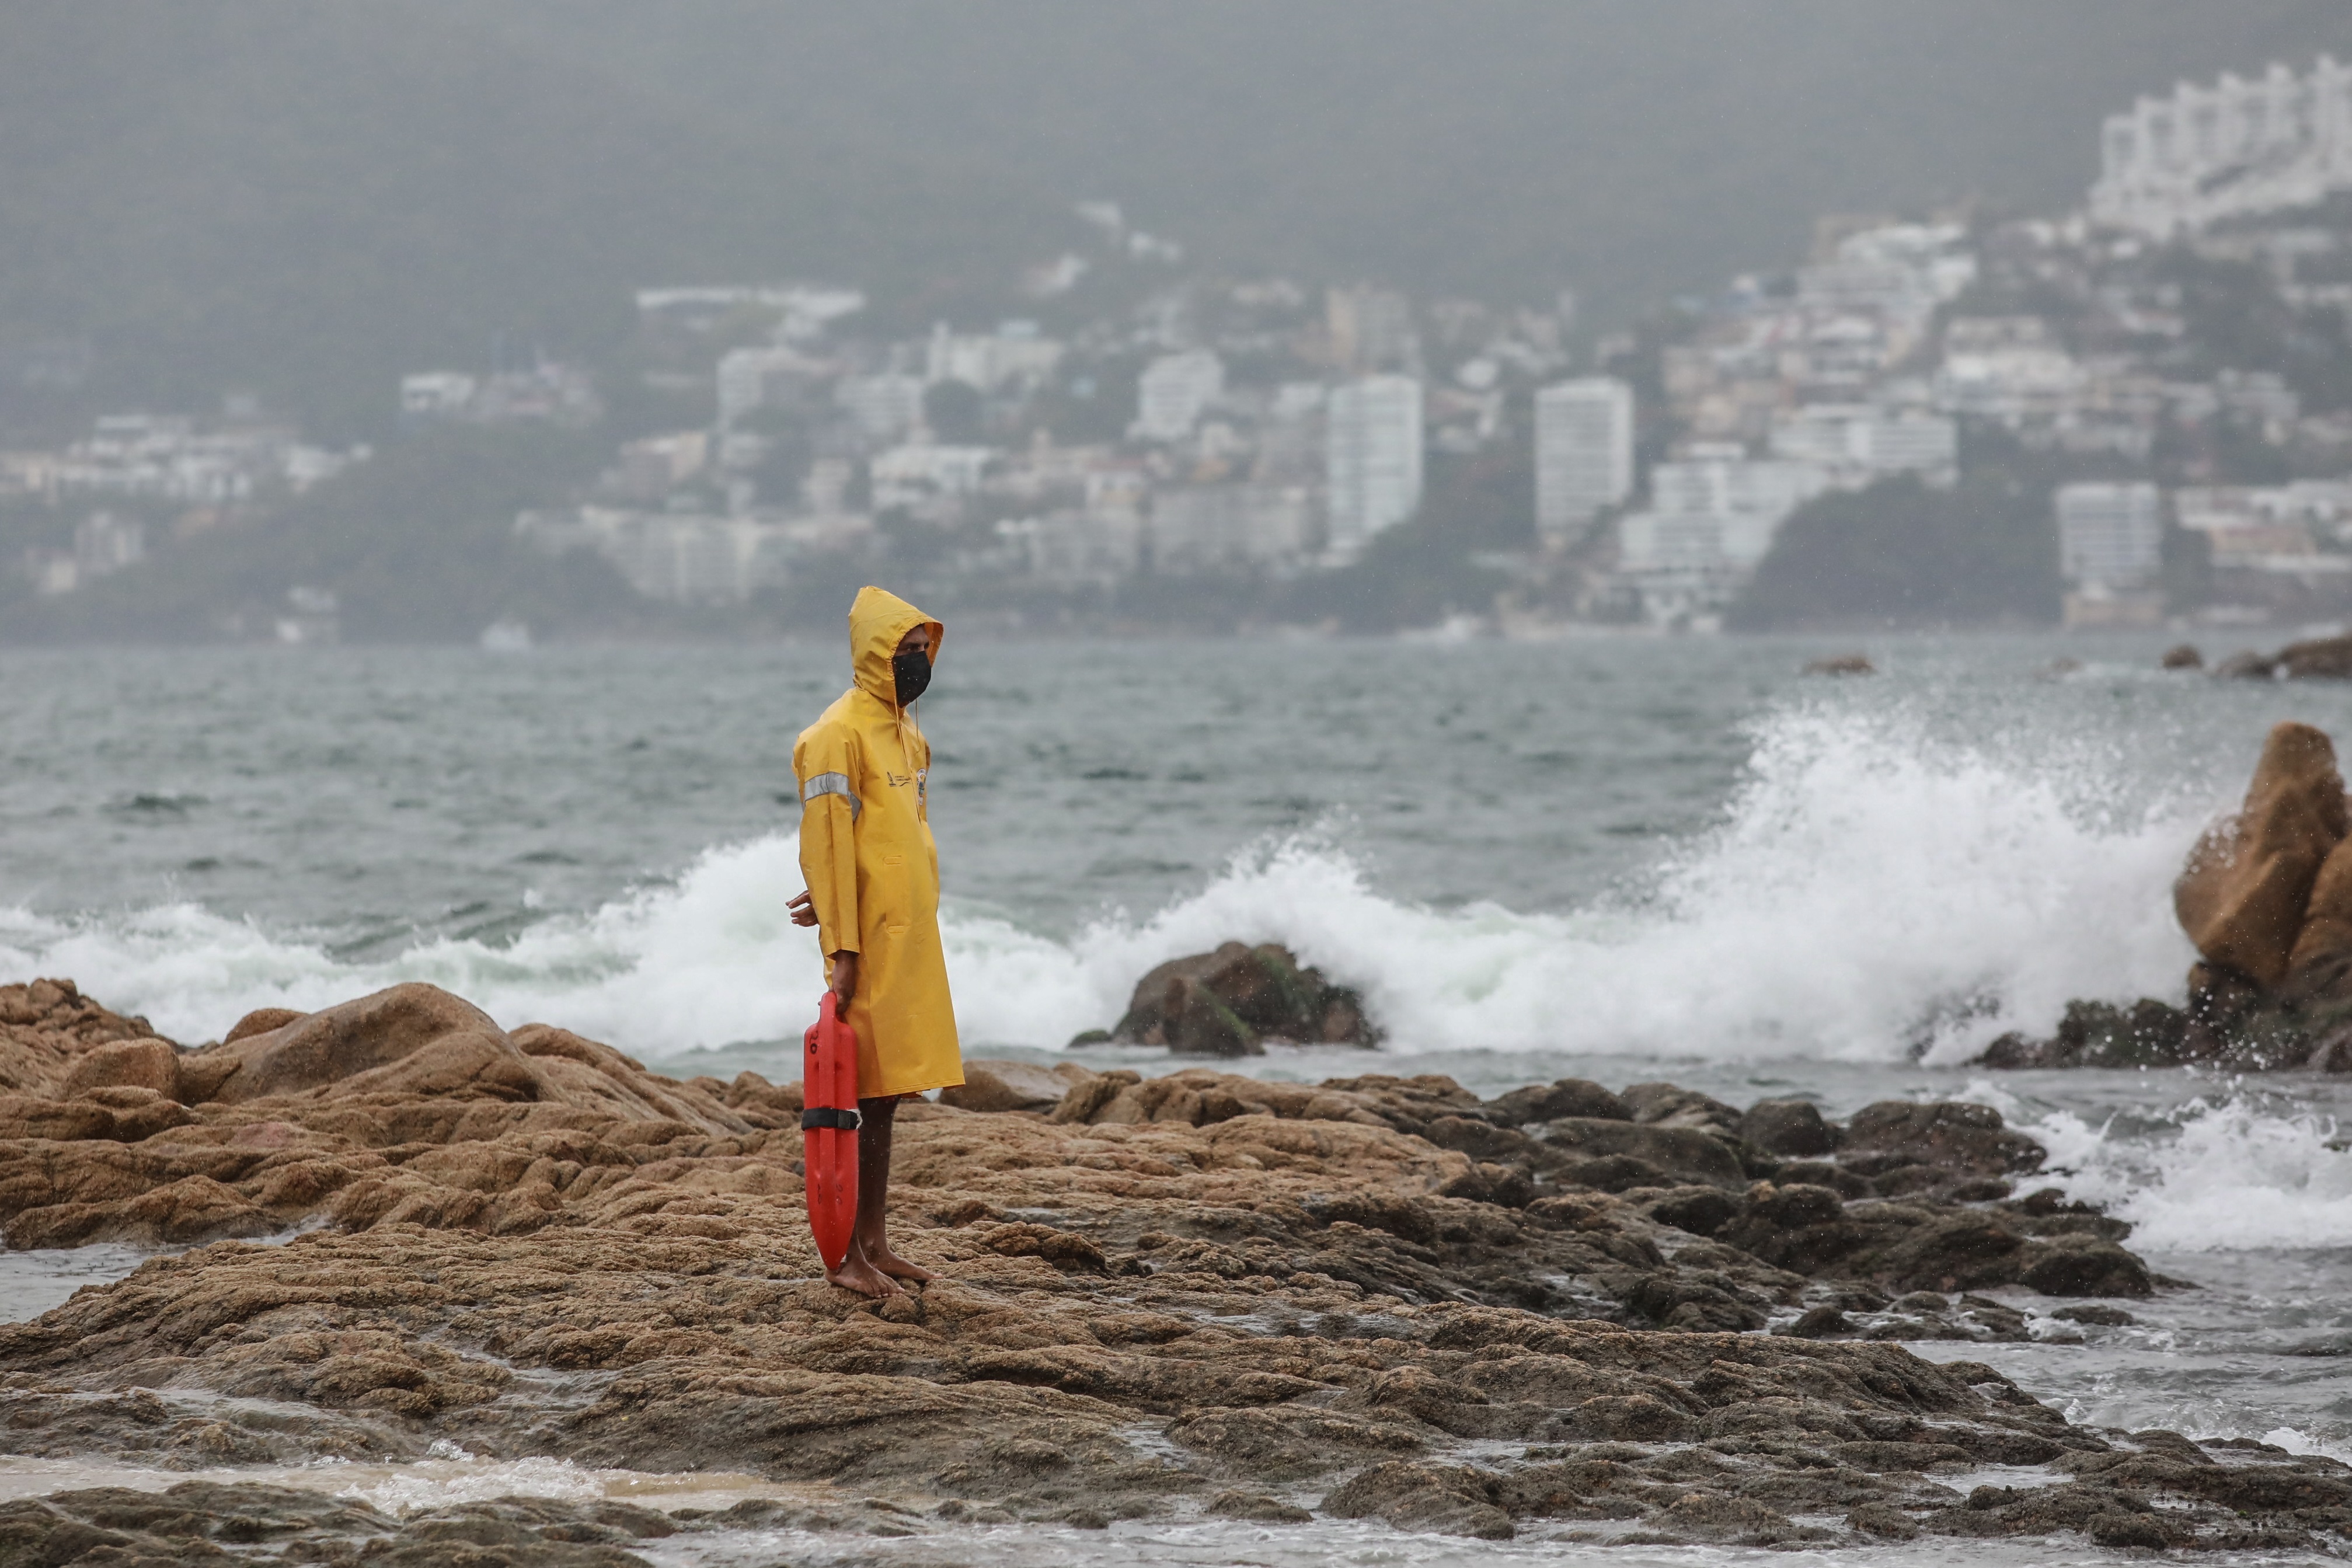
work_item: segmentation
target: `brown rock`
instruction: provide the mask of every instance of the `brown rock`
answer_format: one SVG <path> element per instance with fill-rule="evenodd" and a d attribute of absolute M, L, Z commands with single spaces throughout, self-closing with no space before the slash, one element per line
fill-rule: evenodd
<path fill-rule="evenodd" d="M 118 1016 L 81 994 L 71 980 L 41 979 L 22 984 L 0 986 L 0 1091 L 55 1092 L 81 1054 L 110 1043 L 161 1037 L 143 1018 Z"/>
<path fill-rule="evenodd" d="M 1843 1154 L 1848 1163 L 1865 1163 L 1864 1156 L 1876 1155 L 1883 1169 L 1893 1170 L 1900 1163 L 1914 1163 L 1989 1176 L 2036 1170 L 2047 1154 L 2041 1145 L 2031 1138 L 2006 1129 L 1999 1111 L 1989 1106 L 1961 1102 L 1881 1101 L 1859 1110 L 1848 1124 Z"/>
<path fill-rule="evenodd" d="M 1166 1046 L 1181 1054 L 1226 1056 L 1255 1054 L 1261 1038 L 1297 1043 L 1372 1044 L 1380 1037 L 1353 991 L 1331 984 L 1318 970 L 1301 966 L 1288 949 L 1271 943 L 1253 947 L 1230 942 L 1209 953 L 1186 956 L 1158 965 L 1139 981 L 1112 1037 L 1120 1041 Z"/>
<path fill-rule="evenodd" d="M 1622 1100 L 1595 1082 L 1579 1079 L 1563 1079 L 1548 1085 L 1529 1086 L 1507 1092 L 1483 1107 L 1491 1119 L 1509 1127 L 1570 1117 L 1633 1121 L 1633 1114 Z"/>
<path fill-rule="evenodd" d="M 2284 980 L 2315 881 L 2324 862 L 2348 832 L 2345 792 L 2331 743 L 2322 731 L 2301 723 L 2283 722 L 2271 731 L 2240 813 L 2208 830 L 2196 846 L 2174 889 L 2176 910 L 2185 931 L 2207 962 L 2247 974 L 2266 987 Z"/>
<path fill-rule="evenodd" d="M 1314 1517 L 1310 1511 L 1260 1494 L 1228 1489 L 1209 1501 L 1206 1511 L 1210 1517 L 1273 1523 L 1309 1523 Z"/>
<path fill-rule="evenodd" d="M 1264 1054 L 1260 1035 L 1240 1017 L 1207 983 L 1181 976 L 1168 983 L 1160 1029 L 1170 1051 L 1179 1056 L 1234 1057 Z"/>
<path fill-rule="evenodd" d="M 751 1131 L 752 1123 L 703 1085 L 714 1080 L 683 1084 L 647 1072 L 640 1064 L 614 1048 L 551 1026 L 532 1023 L 520 1026 L 508 1037 L 514 1048 L 529 1059 L 530 1093 L 520 1093 L 520 1079 L 511 1098 L 525 1098 L 607 1111 L 627 1120 L 679 1123 L 719 1134 Z M 752 1091 L 751 1099 L 777 1107 L 779 1123 L 796 1127 L 801 1098 L 796 1087 L 784 1094 L 761 1081 L 764 1095 Z M 503 1058 L 488 1053 L 499 1072 L 505 1072 Z"/>
<path fill-rule="evenodd" d="M 1960 1211 L 1916 1199 L 1853 1205 L 1789 1182 L 1735 1194 L 1710 1184 L 1626 1201 L 1590 1191 L 1536 1197 L 1518 1166 L 1558 1161 L 1580 1126 L 1668 1157 L 1733 1158 L 1696 1128 L 1555 1117 L 1540 1141 L 1500 1128 L 1450 1079 L 1370 1074 L 1308 1086 L 1210 1071 L 1079 1078 L 1049 1118 L 908 1105 L 898 1131 L 894 1240 L 945 1276 L 916 1296 L 872 1304 L 825 1286 L 807 1231 L 795 1131 L 726 1126 L 798 1101 L 754 1075 L 677 1083 L 575 1034 L 532 1026 L 504 1041 L 537 1084 L 532 1100 L 383 1077 L 479 1029 L 453 1013 L 397 1057 L 353 1042 L 354 1076 L 295 1092 L 183 1107 L 136 1085 L 0 1098 L 0 1211 L 20 1245 L 114 1237 L 161 1244 L 331 1222 L 267 1248 L 232 1241 L 162 1258 L 33 1321 L 0 1327 L 0 1422 L 14 1453 L 196 1468 L 417 1457 L 432 1443 L 649 1470 L 725 1469 L 812 1486 L 701 1517 L 520 1498 L 375 1522 L 315 1500 L 310 1524 L 252 1489 L 0 1503 L 0 1534 L 50 1562 L 94 1549 L 85 1528 L 120 1532 L 143 1563 L 204 1558 L 260 1529 L 286 1559 L 438 1563 L 461 1547 L 538 1563 L 620 1560 L 600 1543 L 674 1531 L 903 1529 L 906 1514 L 989 1523 L 1181 1517 L 1296 1518 L 1274 1487 L 1306 1481 L 1335 1513 L 1500 1539 L 1526 1520 L 1616 1521 L 1656 1538 L 1782 1542 L 1811 1538 L 1787 1520 L 1911 1501 L 1922 1462 L 2071 1462 L 2107 1447 L 1979 1365 L 1931 1365 L 1897 1346 L 1756 1334 L 1807 1303 L 1806 1281 L 1727 1240 L 1750 1223 L 1792 1259 L 1833 1231 L 1869 1266 L 2011 1272 L 2059 1254 L 2077 1284 L 2105 1267 L 2106 1232 L 2020 1235 L 2017 1226 L 2099 1219 L 2049 1207 Z M 2344 1483 L 2301 1469 L 2222 1494 L 2162 1482 L 2188 1531 L 2212 1527 L 2229 1507 L 2287 1511 L 2332 1504 Z M 2157 1479 L 2129 1466 L 2070 1483 L 2100 1506 Z M 1864 1440 L 1895 1454 L 1886 1479 L 1820 1455 Z M 1846 1310 L 1877 1310 L 1885 1299 L 1858 1286 L 1837 1294 Z"/>
<path fill-rule="evenodd" d="M 1069 1063 L 1052 1068 L 1013 1060 L 968 1059 L 963 1064 L 965 1083 L 940 1090 L 940 1103 L 976 1111 L 1053 1110 L 1076 1084 L 1095 1079 L 1097 1075 Z"/>
<path fill-rule="evenodd" d="M 253 1036 L 275 1031 L 307 1016 L 299 1010 L 281 1007 L 267 1007 L 250 1011 L 231 1026 L 220 1043 L 232 1044 Z"/>
<path fill-rule="evenodd" d="M 1916 1539 L 1920 1532 L 1918 1525 L 1900 1508 L 1887 1502 L 1868 1502 L 1856 1507 L 1848 1513 L 1845 1522 L 1857 1532 L 1890 1540 L 1907 1541 Z"/>
<path fill-rule="evenodd" d="M 106 1108 L 85 1099 L 65 1103 L 37 1095 L 0 1095 L 0 1139 L 71 1142 L 112 1138 L 115 1120 Z"/>
<path fill-rule="evenodd" d="M 2212 669 L 2214 679 L 2273 680 L 2278 673 L 2274 659 L 2252 650 L 2242 650 L 2226 658 Z"/>
<path fill-rule="evenodd" d="M 368 1087 L 391 1092 L 446 1093 L 478 1086 L 498 1099 L 530 1099 L 537 1081 L 527 1061 L 487 1014 L 436 987 L 414 983 L 393 987 L 200 1053 L 191 1062 L 208 1069 L 223 1058 L 235 1063 L 206 1098 L 226 1103 L 356 1085 L 368 1074 Z"/>
<path fill-rule="evenodd" d="M 2275 665 L 2290 679 L 2352 679 L 2352 636 L 2304 640 L 2285 647 L 2275 658 Z"/>
<path fill-rule="evenodd" d="M 1693 1493 L 1676 1500 L 1658 1516 L 1657 1527 L 1678 1536 L 1697 1541 L 1722 1541 L 1760 1545 L 1822 1538 L 1825 1532 L 1800 1531 L 1784 1514 L 1747 1498 Z"/>
<path fill-rule="evenodd" d="M 118 1241 L 152 1246 L 186 1243 L 224 1236 L 260 1236 L 279 1228 L 267 1213 L 234 1189 L 202 1174 L 193 1174 L 119 1203 L 61 1205 L 25 1211 L 6 1222 L 7 1245 L 16 1248 L 68 1247 L 99 1241 Z"/>
<path fill-rule="evenodd" d="M 2289 957 L 2284 978 L 2285 990 L 2301 999 L 2336 1000 L 2352 994 L 2352 850 L 2346 849 L 2352 842 L 2348 837 L 2331 851 L 2320 868 L 2306 902 L 2301 927 Z"/>
<path fill-rule="evenodd" d="M 2060 1237 L 2053 1246 L 2039 1250 L 2020 1272 L 2019 1282 L 2048 1295 L 2145 1298 L 2153 1294 L 2154 1281 L 2145 1263 L 2113 1243 L 2087 1236 Z"/>
<path fill-rule="evenodd" d="M 1095 1075 L 1070 1087 L 1049 1115 L 1049 1120 L 1057 1123 L 1090 1123 L 1126 1088 L 1140 1081 L 1139 1075 L 1129 1069 L 1116 1069 L 1112 1072 Z"/>
<path fill-rule="evenodd" d="M 2160 668 L 2168 670 L 2185 669 L 2202 669 L 2204 662 L 2200 652 L 2194 645 L 2183 643 L 2167 649 L 2160 658 Z"/>
<path fill-rule="evenodd" d="M 1636 1121 L 1654 1125 L 1691 1128 L 1727 1141 L 1739 1138 L 1742 1113 L 1730 1105 L 1702 1093 L 1664 1081 L 1629 1085 L 1620 1096 Z"/>
<path fill-rule="evenodd" d="M 1838 1146 L 1839 1131 L 1822 1118 L 1817 1107 L 1808 1101 L 1784 1099 L 1761 1100 L 1750 1107 L 1740 1121 L 1740 1135 L 1753 1146 L 1777 1155 L 1808 1157 L 1830 1153 Z"/>
<path fill-rule="evenodd" d="M 759 1074 L 748 1070 L 740 1073 L 716 1096 L 755 1127 L 775 1130 L 797 1130 L 805 1101 L 801 1084 L 772 1084 Z"/>
<path fill-rule="evenodd" d="M 1411 1461 L 1389 1461 L 1362 1471 L 1325 1498 L 1323 1511 L 1339 1518 L 1376 1517 L 1401 1529 L 1433 1531 L 1493 1540 L 1508 1540 L 1517 1534 L 1512 1519 L 1493 1500 L 1492 1482 L 1479 1471 L 1465 1467 L 1433 1466 Z"/>
<path fill-rule="evenodd" d="M 88 1050 L 73 1062 L 58 1091 L 62 1098 L 71 1099 L 95 1089 L 129 1086 L 149 1089 L 167 1099 L 179 1098 L 179 1051 L 166 1041 L 152 1039 L 111 1042 Z"/>
<path fill-rule="evenodd" d="M 1679 1178 L 1732 1190 L 1744 1189 L 1748 1181 L 1737 1157 L 1724 1142 L 1693 1128 L 1640 1124 L 1587 1118 L 1566 1118 L 1548 1123 L 1542 1129 L 1546 1143 L 1581 1161 L 1626 1156 Z"/>

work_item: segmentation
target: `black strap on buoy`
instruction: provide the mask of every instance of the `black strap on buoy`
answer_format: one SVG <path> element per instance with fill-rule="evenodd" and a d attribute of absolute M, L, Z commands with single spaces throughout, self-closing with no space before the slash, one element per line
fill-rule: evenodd
<path fill-rule="evenodd" d="M 861 1124 L 860 1113 L 853 1109 L 818 1107 L 803 1110 L 801 1121 L 803 1130 L 830 1129 L 857 1131 Z"/>

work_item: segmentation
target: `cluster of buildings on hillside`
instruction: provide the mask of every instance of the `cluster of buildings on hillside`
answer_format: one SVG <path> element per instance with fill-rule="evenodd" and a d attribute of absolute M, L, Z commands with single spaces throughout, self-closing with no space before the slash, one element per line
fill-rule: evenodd
<path fill-rule="evenodd" d="M 2174 526 L 2207 542 L 2214 613 L 2225 617 L 2344 612 L 2352 601 L 2334 513 L 2311 498 L 2340 491 L 2336 483 L 2249 489 L 2226 483 L 2253 471 L 2340 473 L 2352 467 L 2352 414 L 2312 409 L 2276 367 L 2231 360 L 2264 350 L 2238 328 L 2273 305 L 2329 321 L 2340 361 L 2352 300 L 2352 225 L 2320 204 L 2352 186 L 2352 71 L 2323 58 L 2312 72 L 2183 87 L 2106 122 L 2103 171 L 2083 214 L 2060 221 L 1917 224 L 1838 220 L 1823 224 L 1811 261 L 1789 280 L 1744 279 L 1698 310 L 1693 329 L 1660 356 L 1667 456 L 1649 472 L 1648 506 L 1620 522 L 1614 567 L 1601 586 L 1652 621 L 1705 621 L 1754 570 L 1787 514 L 1817 494 L 1906 474 L 1941 487 L 1958 478 L 1965 437 L 2105 478 L 2057 489 L 2052 506 L 2075 624 L 2146 623 L 2164 613 L 2156 543 Z M 2180 483 L 2169 498 L 2149 481 L 2160 472 Z M 2209 268 L 2200 279 L 2179 265 L 2183 253 Z"/>
<path fill-rule="evenodd" d="M 1186 273 L 1180 250 L 1099 203 L 1082 207 L 1095 247 L 1028 269 L 1024 315 L 990 325 L 886 331 L 858 289 L 802 284 L 648 289 L 637 295 L 635 346 L 604 377 L 549 360 L 501 371 L 419 370 L 397 387 L 404 424 L 594 426 L 619 406 L 636 426 L 592 485 L 515 520 L 519 538 L 547 552 L 593 551 L 646 596 L 679 604 L 737 604 L 825 563 L 887 556 L 897 581 L 938 598 L 1098 595 L 1142 578 L 1206 584 L 1281 581 L 1348 566 L 1416 516 L 1450 527 L 1449 475 L 1528 498 L 1528 548 L 1480 557 L 1511 571 L 1524 624 L 1584 619 L 1692 629 L 1716 625 L 1801 508 L 1839 491 L 1951 489 L 1985 467 L 2039 476 L 2077 625 L 2152 620 L 2190 557 L 2224 616 L 2297 616 L 2352 609 L 2345 480 L 2290 477 L 2352 472 L 2352 398 L 2289 379 L 2247 323 L 2273 307 L 2312 321 L 2352 318 L 2352 222 L 2326 204 L 2352 185 L 2352 69 L 2323 58 L 2313 69 L 2181 87 L 2105 121 L 2099 177 L 2081 214 L 2053 221 L 1824 219 L 1807 261 L 1786 277 L 1746 277 L 1643 329 L 1580 347 L 1570 296 L 1540 309 Z M 57 592 L 139 558 L 158 508 L 179 510 L 174 530 L 315 481 L 345 461 L 251 418 L 213 424 L 124 416 L 61 452 L 0 454 L 0 492 L 89 498 L 87 537 L 26 564 Z M 2335 332 L 2341 381 L 2352 387 L 2352 335 Z"/>
<path fill-rule="evenodd" d="M 76 512 L 71 544 L 33 548 L 18 564 L 43 595 L 66 594 L 147 557 L 152 530 L 184 539 L 234 521 L 239 515 L 303 491 L 369 456 L 364 447 L 339 453 L 304 444 L 292 427 L 264 418 L 249 402 L 235 399 L 218 420 L 132 414 L 100 417 L 84 437 L 56 449 L 0 451 L 0 504 L 27 501 Z"/>
<path fill-rule="evenodd" d="M 404 376 L 398 392 L 403 420 L 415 424 L 444 422 L 489 426 L 534 422 L 575 428 L 593 426 L 605 412 L 592 375 L 582 367 L 541 357 L 528 367 L 479 375 L 459 371 L 425 372 Z"/>
<path fill-rule="evenodd" d="M 985 584 L 1065 593 L 1138 577 L 1296 576 L 1358 561 L 1380 534 L 1419 514 L 1436 464 L 1481 455 L 1525 467 L 1536 546 L 1517 567 L 1544 615 L 1704 628 L 1739 594 L 1792 513 L 1822 496 L 1898 480 L 1950 488 L 1976 452 L 2035 453 L 2143 495 L 2159 468 L 2197 494 L 2226 489 L 2250 444 L 2308 468 L 2352 468 L 2352 416 L 2311 410 L 2284 375 L 2204 338 L 2168 245 L 2211 262 L 2255 262 L 2289 308 L 2352 311 L 2352 226 L 2276 214 L 2352 185 L 2352 73 L 2325 59 L 2311 72 L 2181 89 L 2107 122 L 2102 174 L 2084 214 L 2053 222 L 1824 220 L 1810 260 L 1785 278 L 1747 277 L 1685 310 L 1663 341 L 1605 337 L 1580 364 L 1568 348 L 1572 309 L 1508 310 L 1370 288 L 1171 279 L 1087 314 L 1072 290 L 1114 264 L 1071 256 L 1037 273 L 1040 318 L 883 342 L 860 331 L 865 302 L 854 290 L 794 287 L 647 290 L 637 301 L 647 385 L 706 397 L 709 423 L 632 441 L 577 506 L 529 512 L 517 526 L 546 549 L 594 548 L 649 595 L 685 601 L 743 599 L 818 554 L 865 550 L 923 531 L 922 567 L 949 593 Z M 2158 526 L 2210 532 L 2214 587 L 2243 613 L 2299 613 L 2335 590 L 2337 540 L 2305 509 L 2265 527 L 2307 533 L 2308 549 L 2253 548 L 2166 500 Z M 2135 552 L 2075 548 L 2104 502 L 2095 486 L 2052 508 L 2080 621 L 2144 618 L 2156 581 Z"/>
<path fill-rule="evenodd" d="M 2253 622 L 2342 613 L 2352 608 L 2352 478 L 2293 481 L 2271 486 L 2184 486 L 2168 491 L 2148 481 L 2080 482 L 2058 487 L 2053 497 L 2063 573 L 2070 587 L 2064 605 L 2067 624 L 2079 626 L 2152 626 L 2164 619 L 2168 605 L 2165 541 L 2169 528 L 2196 540 L 2202 568 L 2210 574 L 2209 620 Z"/>
<path fill-rule="evenodd" d="M 949 592 L 991 587 L 1063 594 L 1113 586 L 1145 573 L 1166 578 L 1283 578 L 1346 564 L 1423 508 L 1433 454 L 1472 457 L 1511 439 L 1510 409 L 1566 368 L 1560 315 L 1446 301 L 1423 307 L 1392 289 L 1350 286 L 1314 293 L 1282 279 L 1231 283 L 1166 278 L 1093 316 L 1065 309 L 1058 332 L 1032 318 L 888 342 L 859 332 L 865 300 L 852 290 L 789 286 L 650 289 L 639 295 L 639 353 L 647 391 L 701 403 L 709 422 L 628 441 L 576 504 L 523 513 L 518 532 L 547 550 L 594 549 L 646 595 L 687 603 L 740 600 L 788 578 L 813 557 L 870 550 L 919 533 L 919 566 Z M 1552 454 L 1559 503 L 1590 513 L 1624 493 L 1632 470 L 1630 404 L 1620 388 L 1601 427 L 1554 434 L 1603 444 L 1595 472 Z M 1066 266 L 1045 274 L 1066 281 L 1094 268 Z"/>

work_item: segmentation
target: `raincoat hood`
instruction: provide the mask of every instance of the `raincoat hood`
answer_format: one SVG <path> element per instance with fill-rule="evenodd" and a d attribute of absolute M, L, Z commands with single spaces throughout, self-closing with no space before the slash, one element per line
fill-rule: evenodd
<path fill-rule="evenodd" d="M 900 639 L 916 626 L 928 626 L 931 631 L 929 656 L 935 666 L 943 633 L 943 625 L 886 590 L 869 584 L 860 589 L 848 614 L 855 685 L 893 710 L 898 706 L 892 661 Z"/>

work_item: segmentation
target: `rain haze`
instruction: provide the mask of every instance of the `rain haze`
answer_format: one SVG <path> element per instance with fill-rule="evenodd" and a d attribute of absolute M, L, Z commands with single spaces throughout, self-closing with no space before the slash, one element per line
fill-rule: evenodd
<path fill-rule="evenodd" d="M 501 1568 L 2125 1568 L 2176 1548 L 2244 1568 L 2352 1555 L 2352 805 L 2332 736 L 2352 736 L 2352 5 L 2328 0 L 6 0 L 0 31 L 0 1563 L 498 1564 Z"/>
<path fill-rule="evenodd" d="M 20 5 L 0 21 L 0 132 L 10 157 L 0 254 L 0 641 L 396 640 L 770 639 L 833 626 L 842 590 L 887 567 L 992 628 L 1390 631 L 1438 625 L 2047 624 L 2063 613 L 2050 493 L 2071 477 L 2227 480 L 2333 462 L 2328 444 L 2175 405 L 2112 434 L 2052 437 L 2048 413 L 1939 384 L 1953 323 L 2033 313 L 2081 355 L 2137 349 L 2136 373 L 2210 385 L 2220 372 L 2272 378 L 2241 399 L 2325 418 L 2352 395 L 2336 315 L 2300 342 L 2293 300 L 2210 274 L 2202 253 L 2128 262 L 2019 234 L 2088 210 L 2107 118 L 2179 84 L 2307 68 L 2352 27 L 2327 4 L 1687 4 L 987 5 L 253 4 Z M 1871 485 L 1943 473 L 1940 424 L 1885 433 L 1803 413 L 1860 405 L 1949 421 L 1957 467 L 2033 490 L 2019 516 L 1964 486 L 1892 522 Z M 1719 548 L 1678 544 L 1698 486 L 1769 492 Z M 1727 444 L 1830 472 L 1670 468 Z M 1548 426 L 1537 393 L 1597 380 L 1626 387 L 1622 404 L 1559 401 Z M 2160 301 L 2187 289 L 2188 335 L 2149 339 Z M 1869 266 L 1911 267 L 1914 299 L 1871 293 Z M 1779 563 L 1754 581 L 1790 514 L 1812 507 Z M 2228 603 L 2190 564 L 2168 593 Z M 1891 454 L 1821 464 L 1836 444 Z"/>

